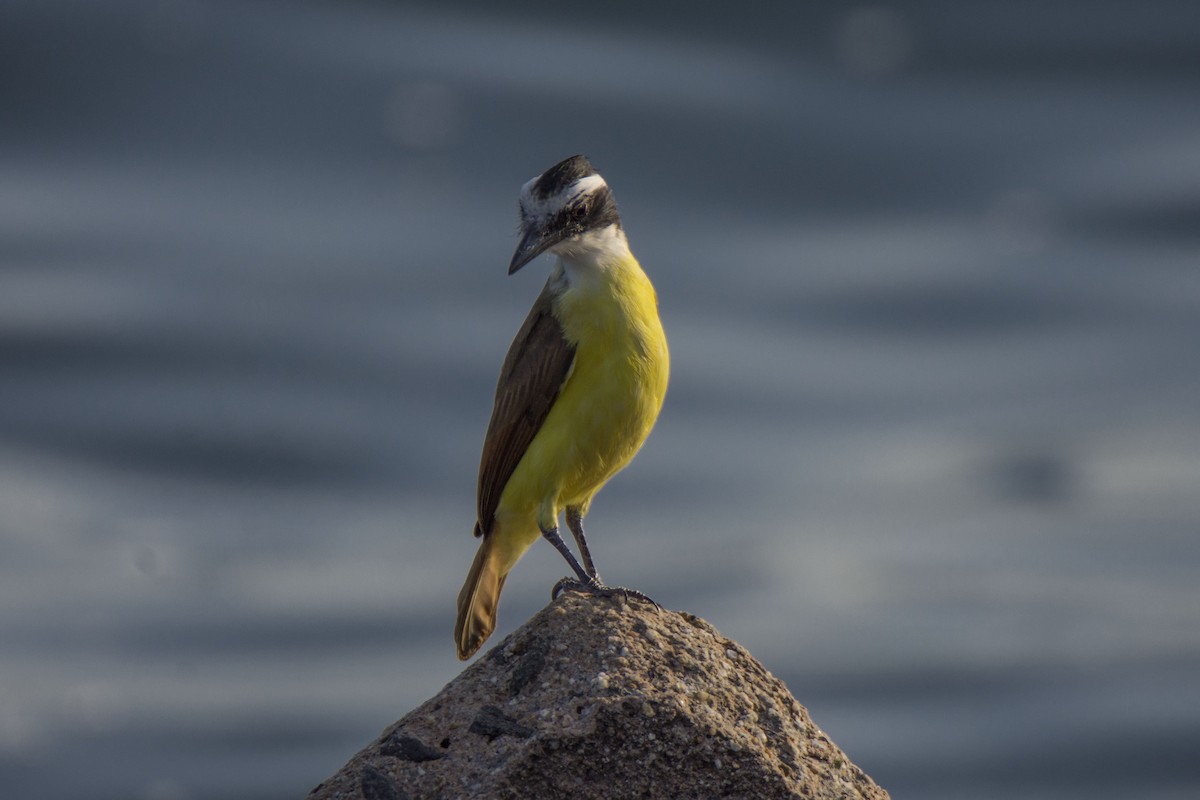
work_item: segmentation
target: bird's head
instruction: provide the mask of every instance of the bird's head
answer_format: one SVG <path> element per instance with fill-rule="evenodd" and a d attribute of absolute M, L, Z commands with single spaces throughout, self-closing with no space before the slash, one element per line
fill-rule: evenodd
<path fill-rule="evenodd" d="M 608 186 L 584 155 L 576 155 L 564 160 L 523 185 L 519 201 L 521 240 L 513 256 L 509 269 L 510 276 L 537 256 L 546 251 L 562 253 L 586 244 L 588 237 L 619 229 L 621 224 L 616 205 Z"/>

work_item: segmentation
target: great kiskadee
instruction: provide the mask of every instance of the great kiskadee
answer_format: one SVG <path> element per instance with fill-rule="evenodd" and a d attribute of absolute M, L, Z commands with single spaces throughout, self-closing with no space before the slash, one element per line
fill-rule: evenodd
<path fill-rule="evenodd" d="M 553 595 L 566 586 L 602 595 L 615 590 L 602 584 L 587 547 L 582 522 L 597 491 L 632 459 L 650 432 L 664 401 L 669 371 L 668 345 L 658 316 L 656 291 L 630 251 L 610 188 L 585 157 L 576 154 L 527 182 L 519 194 L 521 239 L 509 265 L 510 276 L 544 251 L 558 257 L 551 275 L 511 345 L 500 372 L 493 409 L 483 447 L 478 485 L 475 536 L 483 538 L 458 599 L 455 639 L 460 660 L 474 654 L 494 630 L 499 596 L 507 575 L 524 552 L 542 536 L 557 548 L 577 576 L 557 583 Z M 562 512 L 580 550 L 582 566 L 560 536 L 557 522 Z M 635 598 L 649 599 L 632 590 L 616 589 Z"/>

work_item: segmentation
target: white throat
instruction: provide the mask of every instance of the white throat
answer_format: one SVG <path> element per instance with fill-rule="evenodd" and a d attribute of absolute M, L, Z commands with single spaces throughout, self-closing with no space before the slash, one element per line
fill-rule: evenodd
<path fill-rule="evenodd" d="M 614 224 L 601 228 L 587 231 L 582 234 L 564 240 L 549 248 L 549 252 L 559 257 L 564 263 L 568 262 L 582 268 L 606 269 L 631 256 L 626 236 L 618 225 Z"/>
<path fill-rule="evenodd" d="M 549 250 L 558 258 L 550 281 L 559 292 L 571 291 L 589 293 L 601 290 L 611 282 L 619 265 L 628 264 L 633 258 L 622 230 L 616 224 L 600 229 L 593 230 L 558 244 Z"/>

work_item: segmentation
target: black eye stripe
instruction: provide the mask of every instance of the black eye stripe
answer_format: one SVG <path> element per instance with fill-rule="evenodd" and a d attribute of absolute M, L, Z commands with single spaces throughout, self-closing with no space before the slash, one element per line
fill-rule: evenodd
<path fill-rule="evenodd" d="M 601 187 L 558 211 L 547 228 L 554 230 L 566 231 L 572 235 L 614 224 L 620 226 L 620 217 L 610 190 L 606 187 Z"/>

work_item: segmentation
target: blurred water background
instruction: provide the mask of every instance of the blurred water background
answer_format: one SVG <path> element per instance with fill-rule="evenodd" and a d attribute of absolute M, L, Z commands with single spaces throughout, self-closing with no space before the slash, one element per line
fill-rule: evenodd
<path fill-rule="evenodd" d="M 702 9 L 694 4 L 439 3 L 6 0 L 0 8 L 0 782 L 7 797 L 169 800 L 300 797 L 382 729 L 458 674 L 451 637 L 455 596 L 471 559 L 475 472 L 499 362 L 548 270 L 544 259 L 508 279 L 520 184 L 566 155 L 587 152 L 614 187 L 633 247 L 657 285 L 673 355 L 672 384 L 661 422 L 640 457 L 596 499 L 589 529 L 602 574 L 711 621 L 781 676 L 829 735 L 898 799 L 1200 797 L 1200 11 L 1196 2 L 803 3 Z M 537 546 L 508 581 L 495 643 L 541 607 L 564 566 L 551 548 Z"/>

